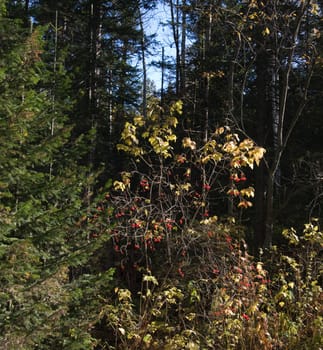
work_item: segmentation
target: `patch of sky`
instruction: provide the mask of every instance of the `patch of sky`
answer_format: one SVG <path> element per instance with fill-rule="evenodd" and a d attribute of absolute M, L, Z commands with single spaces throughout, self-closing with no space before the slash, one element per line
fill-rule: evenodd
<path fill-rule="evenodd" d="M 148 79 L 154 82 L 157 90 L 160 90 L 161 86 L 162 69 L 161 67 L 163 51 L 164 51 L 164 60 L 167 61 L 175 57 L 175 50 L 172 32 L 169 25 L 170 19 L 170 11 L 167 5 L 159 3 L 153 11 L 148 13 L 145 19 L 145 31 L 148 36 L 154 36 L 154 41 L 148 51 L 147 60 L 147 75 Z"/>

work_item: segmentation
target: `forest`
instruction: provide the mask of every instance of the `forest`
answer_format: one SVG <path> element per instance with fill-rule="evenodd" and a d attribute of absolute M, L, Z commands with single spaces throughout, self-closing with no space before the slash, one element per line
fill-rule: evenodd
<path fill-rule="evenodd" d="M 0 350 L 177 350 L 319 350 L 323 349 L 322 264 L 323 232 L 321 228 L 323 215 L 323 2 L 319 0 L 34 0 L 0 0 Z"/>

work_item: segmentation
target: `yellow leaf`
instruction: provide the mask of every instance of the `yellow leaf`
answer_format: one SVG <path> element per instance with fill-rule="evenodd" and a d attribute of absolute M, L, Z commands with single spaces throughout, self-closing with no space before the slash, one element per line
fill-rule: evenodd
<path fill-rule="evenodd" d="M 311 11 L 310 9 L 311 14 L 316 15 L 320 14 L 319 13 L 319 8 L 318 4 L 312 3 L 311 6 Z"/>
<path fill-rule="evenodd" d="M 240 192 L 241 195 L 244 196 L 248 197 L 248 198 L 256 196 L 255 195 L 255 191 L 253 187 L 247 187 L 249 188 L 242 189 Z"/>
<path fill-rule="evenodd" d="M 195 150 L 196 148 L 196 142 L 191 140 L 191 138 L 189 137 L 185 137 L 184 139 L 183 137 L 182 144 L 184 148 L 190 148 L 191 150 Z"/>
<path fill-rule="evenodd" d="M 230 142 L 226 142 L 223 146 L 223 150 L 228 153 L 232 153 L 237 149 L 237 145 L 232 141 L 228 141 Z"/>
<path fill-rule="evenodd" d="M 217 222 L 218 218 L 217 216 L 213 216 L 211 217 L 210 217 L 206 219 L 201 220 L 200 223 L 200 224 L 205 225 L 207 225 Z"/>
<path fill-rule="evenodd" d="M 172 116 L 173 117 L 168 117 L 167 120 L 167 124 L 170 126 L 176 127 L 178 123 L 178 119 L 177 118 Z"/>
<path fill-rule="evenodd" d="M 190 183 L 186 183 L 180 186 L 181 188 L 182 189 L 186 191 L 187 191 L 191 188 L 191 184 Z"/>
<path fill-rule="evenodd" d="M 131 173 L 127 172 L 123 172 L 121 173 L 122 181 L 127 187 L 130 187 L 131 177 Z"/>
<path fill-rule="evenodd" d="M 247 208 L 252 206 L 252 203 L 249 201 L 243 200 L 238 204 L 238 208 Z"/>
<path fill-rule="evenodd" d="M 254 302 L 249 308 L 248 310 L 250 314 L 252 314 L 256 311 L 258 311 L 258 302 Z"/>
<path fill-rule="evenodd" d="M 174 134 L 169 135 L 167 138 L 169 141 L 174 141 L 175 142 L 177 138 L 178 137 Z"/>
<path fill-rule="evenodd" d="M 177 101 L 171 105 L 170 110 L 171 117 L 172 116 L 174 116 L 174 114 L 178 114 L 180 115 L 182 114 L 182 110 L 183 102 L 180 100 Z"/>
<path fill-rule="evenodd" d="M 208 162 L 211 158 L 210 154 L 209 156 L 208 154 L 207 156 L 201 159 L 201 163 L 204 164 Z"/>
<path fill-rule="evenodd" d="M 218 127 L 220 128 L 216 129 L 215 133 L 216 135 L 220 135 L 224 133 L 225 130 L 224 127 Z"/>
<path fill-rule="evenodd" d="M 158 285 L 158 280 L 156 279 L 157 278 L 151 275 L 146 275 L 143 277 L 143 281 L 146 282 L 151 282 L 155 285 Z"/>
<path fill-rule="evenodd" d="M 143 116 L 138 116 L 134 117 L 134 125 L 143 126 L 145 123 L 144 119 L 143 121 Z"/>
<path fill-rule="evenodd" d="M 257 164 L 258 167 L 260 163 L 260 161 L 263 157 L 266 151 L 264 148 L 260 147 L 254 147 L 256 148 L 252 151 L 252 155 L 256 164 Z"/>
<path fill-rule="evenodd" d="M 254 142 L 250 139 L 244 139 L 239 145 L 239 149 L 242 150 L 248 150 L 253 148 L 254 146 Z"/>
<path fill-rule="evenodd" d="M 126 189 L 126 185 L 122 182 L 118 181 L 114 181 L 113 186 L 115 190 L 119 190 L 124 191 Z"/>

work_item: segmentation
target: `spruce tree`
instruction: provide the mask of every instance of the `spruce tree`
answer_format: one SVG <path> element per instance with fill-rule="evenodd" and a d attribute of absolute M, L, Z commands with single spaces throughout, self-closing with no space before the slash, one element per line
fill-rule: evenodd
<path fill-rule="evenodd" d="M 96 343 L 91 334 L 92 327 L 100 318 L 100 312 L 111 289 L 112 270 L 96 267 L 93 254 L 108 241 L 108 228 L 96 220 L 96 208 L 85 197 L 85 189 L 93 179 L 86 178 L 87 169 L 78 165 L 84 149 L 82 137 L 71 139 L 72 128 L 64 114 L 64 108 L 53 98 L 54 86 L 47 80 L 51 75 L 42 61 L 42 38 L 44 34 L 40 28 L 26 36 L 18 21 L 8 18 L 5 13 L 5 8 L 1 6 L 0 31 L 4 43 L 0 60 L 0 203 L 0 348 L 8 350 L 49 349 L 93 349 Z"/>

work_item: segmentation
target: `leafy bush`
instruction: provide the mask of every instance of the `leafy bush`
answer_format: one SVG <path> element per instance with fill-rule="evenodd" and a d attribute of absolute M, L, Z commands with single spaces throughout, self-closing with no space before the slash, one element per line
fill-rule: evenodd
<path fill-rule="evenodd" d="M 170 109 L 168 116 L 153 109 L 147 121 L 135 116 L 133 123 L 126 123 L 119 149 L 130 154 L 131 166 L 122 173 L 119 180 L 114 182 L 110 192 L 106 194 L 99 208 L 101 214 L 113 228 L 111 232 L 115 263 L 118 268 L 115 306 L 107 305 L 100 326 L 110 337 L 102 336 L 101 347 L 110 349 L 319 349 L 322 339 L 321 296 L 319 261 L 322 247 L 322 235 L 316 222 L 306 225 L 302 235 L 298 237 L 294 229 L 284 230 L 283 236 L 289 239 L 288 248 L 293 245 L 292 251 L 273 248 L 256 259 L 250 255 L 243 237 L 245 229 L 231 216 L 220 218 L 214 215 L 217 208 L 211 202 L 226 204 L 231 213 L 241 217 L 242 210 L 252 206 L 253 188 L 246 183 L 245 169 L 259 163 L 264 151 L 248 139 L 242 141 L 228 128 L 218 128 L 205 145 L 186 136 L 179 143 L 173 131 L 177 123 L 176 115 L 181 114 L 181 103 L 176 103 Z"/>
<path fill-rule="evenodd" d="M 155 266 L 153 273 L 158 275 L 158 279 L 149 271 L 142 269 L 141 291 L 132 294 L 128 289 L 115 289 L 117 306 L 113 313 L 118 321 L 118 327 L 111 330 L 115 336 L 115 347 L 109 346 L 109 349 L 273 349 L 320 349 L 322 342 L 322 328 L 323 324 L 321 304 L 322 290 L 318 280 L 322 271 L 319 272 L 318 255 L 322 245 L 322 233 L 312 224 L 307 225 L 302 235 L 297 239 L 302 243 L 295 258 L 281 253 L 274 247 L 265 261 L 257 261 L 248 254 L 244 241 L 230 237 L 225 231 L 233 227 L 232 222 L 208 227 L 208 231 L 198 231 L 189 233 L 194 244 L 194 249 L 188 249 L 185 258 L 176 259 L 166 272 L 165 267 Z M 106 314 L 111 320 L 111 307 L 107 307 Z M 215 234 L 210 236 L 209 229 Z M 266 266 L 270 267 L 270 274 Z"/>

